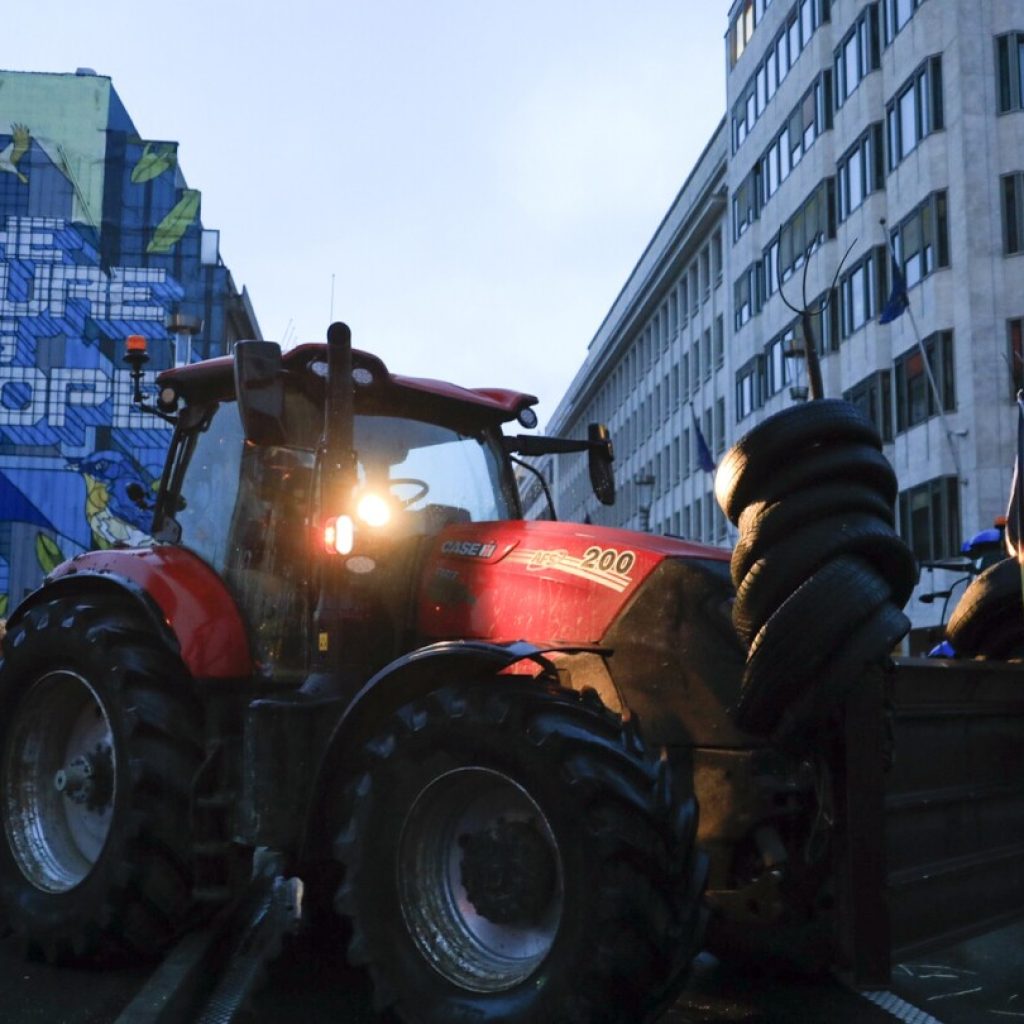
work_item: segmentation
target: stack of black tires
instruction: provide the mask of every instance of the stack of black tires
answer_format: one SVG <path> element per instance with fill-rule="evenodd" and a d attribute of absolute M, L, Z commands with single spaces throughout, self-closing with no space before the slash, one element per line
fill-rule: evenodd
<path fill-rule="evenodd" d="M 902 610 L 917 581 L 915 558 L 894 530 L 893 505 L 897 491 L 896 475 L 882 453 L 878 431 L 854 406 L 839 400 L 820 400 L 792 407 L 765 420 L 743 438 L 725 455 L 716 476 L 716 497 L 725 514 L 740 531 L 730 564 L 736 595 L 733 611 L 734 626 L 748 650 L 741 696 L 735 711 L 738 723 L 750 733 L 784 735 L 801 730 L 823 718 L 869 665 L 884 659 L 911 627 Z"/>

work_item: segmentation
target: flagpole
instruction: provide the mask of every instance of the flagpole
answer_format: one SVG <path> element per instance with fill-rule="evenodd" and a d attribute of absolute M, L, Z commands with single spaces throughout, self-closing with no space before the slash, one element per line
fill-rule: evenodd
<path fill-rule="evenodd" d="M 906 311 L 909 316 L 917 347 L 922 358 L 931 394 L 936 406 L 941 426 L 945 434 L 958 478 L 963 486 L 968 482 L 964 476 L 958 449 L 951 429 L 946 418 L 941 395 L 910 304 L 909 298 L 905 291 Z M 880 224 L 882 225 L 893 266 L 901 273 L 890 234 L 885 230 L 886 218 L 880 218 Z"/>

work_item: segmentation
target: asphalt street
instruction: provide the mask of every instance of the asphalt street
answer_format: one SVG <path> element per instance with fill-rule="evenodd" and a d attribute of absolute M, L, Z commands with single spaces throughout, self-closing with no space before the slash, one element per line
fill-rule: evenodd
<path fill-rule="evenodd" d="M 884 1024 L 899 1018 L 911 1024 L 1013 1024 L 1014 1020 L 1024 1021 L 1024 924 L 1018 924 L 896 967 L 888 990 L 876 993 L 856 993 L 832 978 L 812 980 L 748 975 L 703 954 L 698 961 L 690 987 L 663 1017 L 663 1024 L 812 1024 Z M 100 970 L 57 968 L 24 957 L 9 937 L 0 943 L 0 1019 L 6 1024 L 112 1024 L 149 975 L 143 967 Z M 248 1014 L 251 1024 L 276 1024 L 299 1021 L 309 1024 L 376 1024 L 365 979 L 346 968 L 335 950 L 314 948 L 300 941 L 291 945 L 273 965 Z"/>

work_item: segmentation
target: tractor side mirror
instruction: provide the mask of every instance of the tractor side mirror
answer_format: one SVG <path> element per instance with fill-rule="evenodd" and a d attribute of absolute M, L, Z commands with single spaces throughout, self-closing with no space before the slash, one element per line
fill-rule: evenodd
<path fill-rule="evenodd" d="M 252 443 L 259 445 L 277 445 L 283 443 L 286 436 L 284 424 L 284 384 L 280 346 L 274 342 L 248 340 L 237 342 L 234 349 L 235 387 L 245 438 Z"/>
<path fill-rule="evenodd" d="M 591 485 L 598 500 L 605 505 L 613 505 L 616 497 L 615 484 L 612 466 L 614 455 L 610 432 L 605 424 L 591 423 L 588 427 L 588 466 Z"/>

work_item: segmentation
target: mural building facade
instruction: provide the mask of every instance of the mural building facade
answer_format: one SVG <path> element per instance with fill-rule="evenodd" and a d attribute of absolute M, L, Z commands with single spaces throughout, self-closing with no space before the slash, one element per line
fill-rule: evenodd
<path fill-rule="evenodd" d="M 168 328 L 169 317 L 192 326 L 191 359 L 225 354 L 237 338 L 261 336 L 246 292 L 238 292 L 218 253 L 218 233 L 202 228 L 200 192 L 188 187 L 178 164 L 177 143 L 141 138 L 108 78 L 83 70 L 71 75 L 0 71 L 0 618 L 59 562 L 84 549 L 145 542 L 155 492 L 170 435 L 169 429 L 132 406 L 130 374 L 121 359 L 128 334 L 147 338 L 151 357 L 144 380 L 175 362 L 175 337 Z M 180 346 L 177 360 L 189 357 Z"/>

